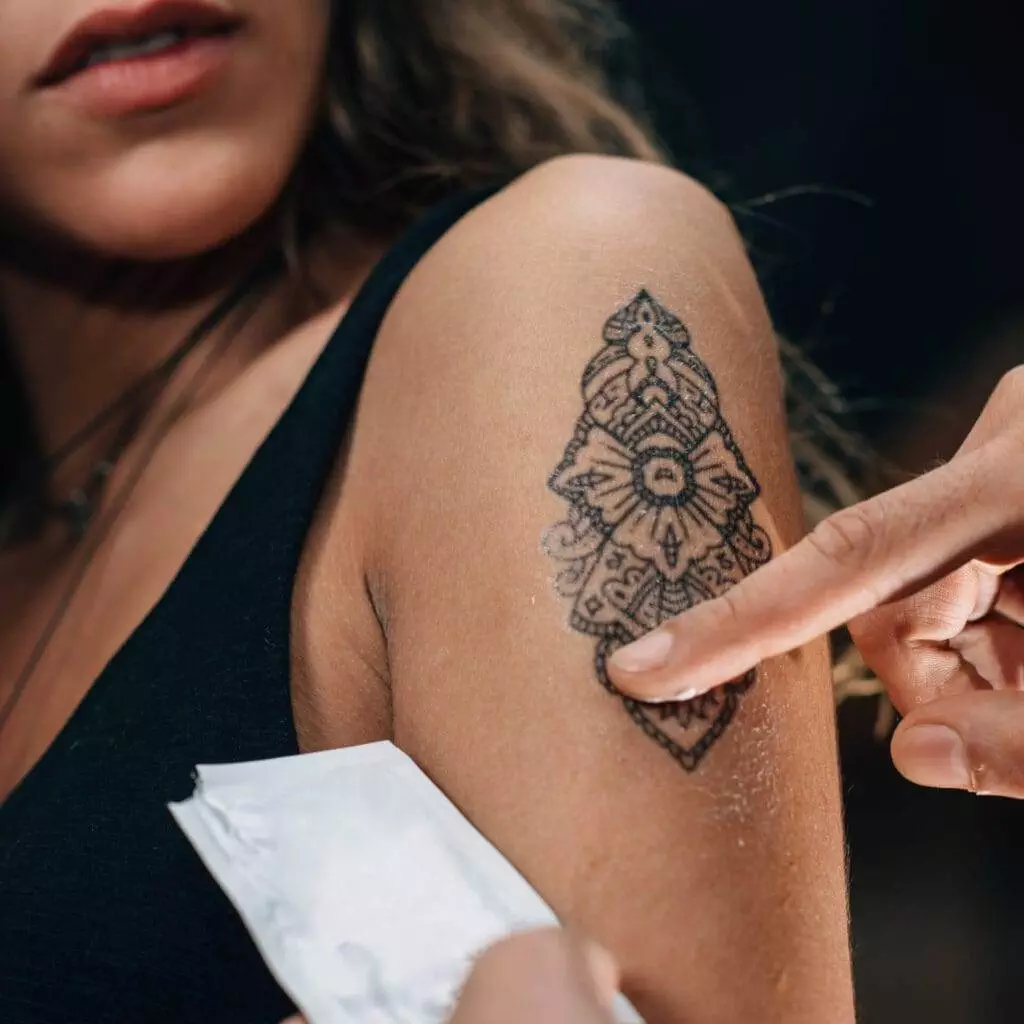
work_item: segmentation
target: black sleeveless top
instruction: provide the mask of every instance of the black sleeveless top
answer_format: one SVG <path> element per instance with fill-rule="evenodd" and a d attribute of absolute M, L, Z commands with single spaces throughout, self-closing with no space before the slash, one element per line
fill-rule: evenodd
<path fill-rule="evenodd" d="M 308 528 L 355 404 L 377 329 L 398 288 L 422 256 L 461 216 L 495 190 L 453 196 L 426 214 L 381 260 L 346 313 L 294 400 L 253 457 L 161 600 L 114 657 L 47 753 L 0 808 L 0 1023 L 5 1024 L 275 1024 L 294 1009 L 271 977 L 233 910 L 176 827 L 165 805 L 191 795 L 194 765 L 278 757 L 298 753 L 289 695 L 289 621 L 293 582 Z"/>

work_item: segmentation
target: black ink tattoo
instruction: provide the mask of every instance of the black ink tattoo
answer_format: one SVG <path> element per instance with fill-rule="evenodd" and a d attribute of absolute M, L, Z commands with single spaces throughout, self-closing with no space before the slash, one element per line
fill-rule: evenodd
<path fill-rule="evenodd" d="M 595 665 L 600 683 L 620 698 L 629 715 L 688 771 L 693 771 L 733 718 L 741 696 L 754 682 L 754 671 L 691 701 L 651 705 L 620 695 L 608 678 L 605 662 L 611 653 L 678 613 L 718 595 L 772 557 L 769 536 L 754 522 L 750 507 L 761 492 L 722 416 L 716 384 L 706 365 L 692 352 L 687 327 L 644 290 L 604 324 L 604 348 L 590 361 L 582 380 L 584 408 L 561 462 L 549 478 L 549 487 L 569 503 L 568 517 L 545 533 L 544 546 L 549 555 L 565 564 L 555 583 L 559 594 L 574 601 L 569 623 L 575 630 L 597 638 Z"/>

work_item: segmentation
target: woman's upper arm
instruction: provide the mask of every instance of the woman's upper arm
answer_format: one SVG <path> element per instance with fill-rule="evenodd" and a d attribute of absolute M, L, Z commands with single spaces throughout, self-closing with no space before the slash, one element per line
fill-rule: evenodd
<path fill-rule="evenodd" d="M 371 582 L 386 632 L 396 742 L 410 753 L 565 919 L 579 924 L 614 951 L 625 966 L 627 989 L 650 1022 L 843 1021 L 852 1020 L 840 806 L 827 661 L 820 646 L 762 666 L 753 685 L 733 687 L 704 702 L 650 708 L 626 703 L 602 684 L 606 652 L 753 568 L 800 534 L 799 503 L 786 445 L 775 346 L 761 299 L 728 215 L 695 185 L 672 171 L 604 158 L 568 158 L 537 169 L 471 214 L 430 253 L 404 287 L 380 334 L 360 412 L 357 472 L 373 480 Z"/>

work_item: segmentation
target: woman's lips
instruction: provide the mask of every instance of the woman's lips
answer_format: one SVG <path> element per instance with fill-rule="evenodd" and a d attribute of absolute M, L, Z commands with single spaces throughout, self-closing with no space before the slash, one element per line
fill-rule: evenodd
<path fill-rule="evenodd" d="M 42 70 L 35 75 L 33 85 L 39 89 L 58 84 L 83 69 L 92 53 L 105 47 L 129 44 L 169 32 L 192 36 L 201 36 L 228 33 L 239 28 L 242 19 L 212 0 L 149 0 L 130 7 L 123 5 L 97 10 L 77 22 L 60 42 Z"/>
<path fill-rule="evenodd" d="M 138 0 L 129 7 L 124 4 L 94 11 L 71 28 L 32 83 L 33 88 L 72 103 L 97 116 L 113 117 L 170 107 L 205 90 L 228 65 L 242 23 L 240 17 L 223 6 L 223 0 Z"/>
<path fill-rule="evenodd" d="M 237 41 L 235 33 L 210 35 L 191 35 L 158 52 L 106 61 L 76 71 L 45 89 L 55 96 L 97 117 L 116 117 L 168 108 L 196 96 L 209 88 L 226 69 Z"/>

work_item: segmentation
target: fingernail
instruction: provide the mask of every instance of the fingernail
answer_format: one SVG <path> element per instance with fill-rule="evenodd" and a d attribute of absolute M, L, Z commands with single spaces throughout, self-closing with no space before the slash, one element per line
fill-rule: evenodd
<path fill-rule="evenodd" d="M 699 689 L 691 687 L 673 695 L 665 697 L 650 697 L 644 699 L 644 703 L 654 704 L 675 703 L 683 703 L 692 700 L 706 692 Z"/>
<path fill-rule="evenodd" d="M 940 788 L 970 789 L 971 775 L 964 745 L 959 735 L 952 729 L 944 725 L 922 724 L 898 732 L 893 742 L 896 747 L 894 754 L 902 774 L 911 781 L 919 785 Z"/>
<path fill-rule="evenodd" d="M 660 668 L 666 663 L 673 644 L 673 636 L 669 630 L 660 629 L 649 633 L 638 640 L 614 652 L 611 659 L 612 666 L 626 672 L 636 672 Z"/>

